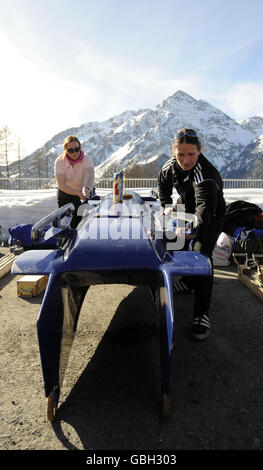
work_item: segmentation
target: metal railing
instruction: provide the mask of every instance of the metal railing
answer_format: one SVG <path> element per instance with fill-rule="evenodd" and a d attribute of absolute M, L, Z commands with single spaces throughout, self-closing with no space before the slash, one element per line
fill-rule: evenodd
<path fill-rule="evenodd" d="M 157 188 L 157 178 L 125 178 L 125 188 L 129 189 L 140 188 Z M 102 178 L 97 180 L 95 184 L 96 188 L 107 189 L 111 189 L 113 186 L 113 178 Z"/>
<path fill-rule="evenodd" d="M 0 190 L 26 190 L 47 189 L 51 189 L 56 188 L 56 182 L 55 178 L 14 178 L 0 178 Z"/>
<path fill-rule="evenodd" d="M 262 188 L 263 190 L 263 179 L 223 179 L 224 187 L 224 189 L 258 189 Z"/>
<path fill-rule="evenodd" d="M 0 190 L 25 190 L 48 189 L 56 189 L 56 182 L 55 178 L 0 178 Z M 250 189 L 263 188 L 263 179 L 223 179 L 224 189 Z M 157 188 L 157 178 L 125 178 L 125 188 L 129 189 L 148 188 L 150 189 Z M 95 185 L 97 189 L 111 189 L 113 185 L 113 178 L 101 178 L 96 180 Z"/>

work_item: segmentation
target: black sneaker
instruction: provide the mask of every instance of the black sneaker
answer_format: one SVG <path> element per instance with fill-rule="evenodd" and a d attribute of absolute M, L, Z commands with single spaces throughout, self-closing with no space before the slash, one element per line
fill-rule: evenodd
<path fill-rule="evenodd" d="M 173 283 L 173 293 L 176 294 L 180 294 L 184 293 L 185 294 L 189 294 L 194 292 L 193 290 L 189 289 L 183 281 L 184 280 L 180 280 L 178 281 Z"/>
<path fill-rule="evenodd" d="M 192 323 L 192 337 L 195 339 L 202 340 L 208 338 L 210 335 L 210 321 L 208 316 L 207 313 L 206 314 L 200 315 L 194 315 Z"/>
<path fill-rule="evenodd" d="M 257 264 L 253 258 L 248 258 L 246 262 L 246 265 L 253 270 L 257 270 Z"/>

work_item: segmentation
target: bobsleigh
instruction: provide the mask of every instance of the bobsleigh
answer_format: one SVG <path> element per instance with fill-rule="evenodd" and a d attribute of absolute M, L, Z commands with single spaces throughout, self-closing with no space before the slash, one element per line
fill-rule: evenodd
<path fill-rule="evenodd" d="M 183 250 L 177 240 L 171 224 L 165 224 L 160 202 L 154 197 L 142 197 L 134 191 L 125 194 L 123 202 L 114 203 L 112 193 L 96 200 L 90 200 L 81 206 L 82 220 L 76 229 L 71 229 L 70 224 L 74 208 L 73 204 L 67 204 L 38 222 L 32 227 L 31 238 L 37 249 L 26 251 L 18 256 L 13 263 L 12 275 L 31 274 L 50 275 L 37 322 L 37 330 L 45 393 L 47 400 L 47 417 L 52 422 L 55 418 L 62 384 L 76 330 L 80 311 L 87 291 L 90 285 L 119 283 L 137 286 L 142 285 L 149 286 L 153 295 L 153 306 L 158 314 L 160 334 L 161 381 L 161 406 L 164 419 L 169 416 L 169 402 L 174 322 L 173 277 L 180 275 L 190 275 L 205 276 L 211 274 L 211 263 L 207 257 L 198 252 Z M 41 244 L 46 244 L 54 239 L 59 240 L 56 249 L 41 249 Z M 184 214 L 185 221 L 193 225 L 196 217 L 191 214 Z M 177 224 L 181 222 L 177 213 Z"/>

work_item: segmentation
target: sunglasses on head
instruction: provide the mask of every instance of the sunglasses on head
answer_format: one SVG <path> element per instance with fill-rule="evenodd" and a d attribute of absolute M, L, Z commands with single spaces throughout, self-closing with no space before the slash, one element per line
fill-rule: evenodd
<path fill-rule="evenodd" d="M 77 147 L 69 149 L 67 149 L 67 153 L 72 154 L 75 152 L 76 152 L 76 153 L 80 151 L 80 146 Z"/>
<path fill-rule="evenodd" d="M 192 131 L 182 131 L 177 134 L 176 133 L 176 138 L 179 139 L 180 139 L 186 136 L 190 137 L 194 137 L 197 138 L 197 136 L 196 132 L 191 130 Z"/>

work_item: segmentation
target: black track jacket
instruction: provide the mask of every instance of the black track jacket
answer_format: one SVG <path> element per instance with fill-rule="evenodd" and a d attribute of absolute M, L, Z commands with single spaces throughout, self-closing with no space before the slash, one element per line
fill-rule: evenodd
<path fill-rule="evenodd" d="M 202 246 L 202 251 L 207 252 L 210 256 L 212 250 L 221 231 L 226 208 L 226 204 L 223 195 L 223 184 L 222 179 L 217 169 L 207 160 L 201 153 L 196 164 L 190 171 L 183 171 L 178 164 L 176 158 L 169 159 L 163 166 L 159 174 L 158 183 L 159 196 L 162 207 L 173 203 L 172 196 L 173 189 L 174 187 L 180 196 L 177 202 L 185 205 L 185 212 L 196 214 L 198 218 L 198 234 L 195 240 L 200 242 Z"/>

